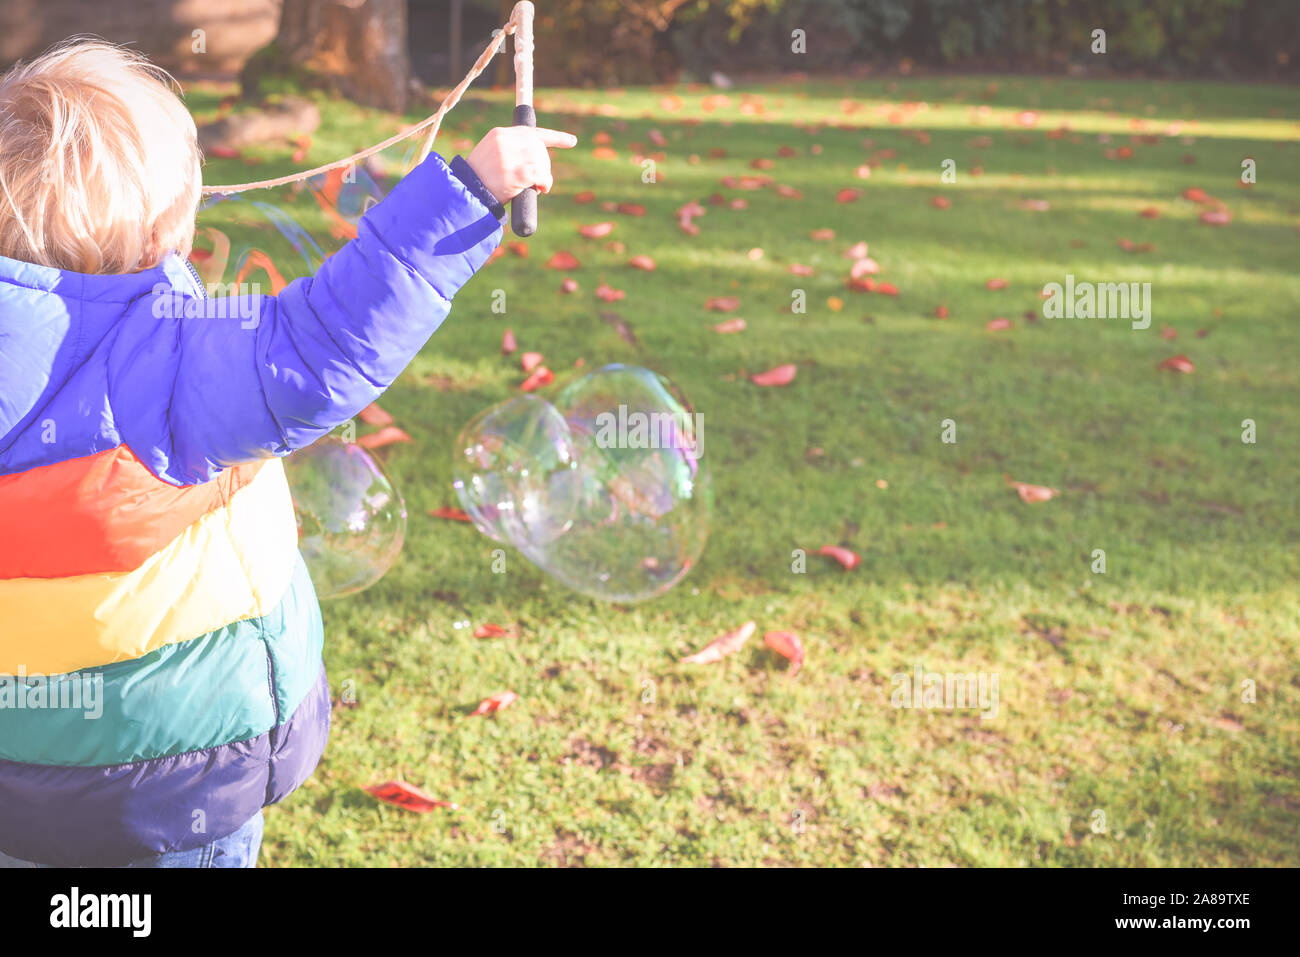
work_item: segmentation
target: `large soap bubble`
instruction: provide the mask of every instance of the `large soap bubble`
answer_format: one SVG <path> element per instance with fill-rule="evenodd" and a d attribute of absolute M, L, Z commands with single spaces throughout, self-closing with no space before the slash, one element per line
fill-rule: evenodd
<path fill-rule="evenodd" d="M 686 400 L 668 380 L 646 369 L 613 364 L 585 376 L 562 390 L 552 405 L 535 396 L 515 398 L 488 409 L 468 424 L 457 441 L 453 464 L 454 486 L 465 510 L 483 534 L 511 544 L 536 565 L 576 591 L 606 600 L 637 601 L 661 594 L 682 579 L 697 560 L 706 542 L 712 502 L 708 473 L 704 467 L 701 422 Z"/>
<path fill-rule="evenodd" d="M 404 541 L 407 516 L 403 498 L 368 452 L 359 446 L 328 435 L 308 447 L 291 453 L 284 462 L 291 489 L 299 533 L 299 546 L 320 599 L 329 599 L 354 594 L 375 584 L 397 561 Z"/>

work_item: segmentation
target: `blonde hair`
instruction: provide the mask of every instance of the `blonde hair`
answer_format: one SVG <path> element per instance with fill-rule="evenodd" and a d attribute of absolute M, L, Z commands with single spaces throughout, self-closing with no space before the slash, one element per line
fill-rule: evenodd
<path fill-rule="evenodd" d="M 78 39 L 63 43 L 27 64 L 20 63 L 0 80 L 0 256 L 85 273 L 127 273 L 154 267 L 170 252 L 189 256 L 201 184 L 199 151 L 194 121 L 177 96 L 175 80 L 138 54 L 102 41 Z"/>

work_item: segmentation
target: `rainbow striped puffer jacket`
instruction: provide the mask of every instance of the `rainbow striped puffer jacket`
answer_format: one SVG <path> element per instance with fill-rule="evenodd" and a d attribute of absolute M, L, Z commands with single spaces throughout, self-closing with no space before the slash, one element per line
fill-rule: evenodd
<path fill-rule="evenodd" d="M 312 773 L 328 737 L 331 701 L 323 666 L 321 610 L 298 551 L 294 513 L 279 456 L 304 447 L 372 402 L 389 386 L 447 316 L 451 299 L 500 242 L 500 208 L 461 158 L 448 165 L 433 153 L 361 219 L 357 237 L 309 277 L 224 318 L 206 318 L 201 290 L 186 264 L 174 255 L 155 268 L 132 275 L 83 275 L 0 258 L 0 850 L 14 857 L 54 865 L 115 865 L 209 843 L 236 830 L 266 805 L 282 800 Z M 185 309 L 158 308 L 160 289 Z"/>

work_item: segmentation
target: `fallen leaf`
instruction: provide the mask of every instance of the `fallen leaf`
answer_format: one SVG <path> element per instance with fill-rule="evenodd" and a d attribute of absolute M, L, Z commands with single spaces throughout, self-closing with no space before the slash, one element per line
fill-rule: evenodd
<path fill-rule="evenodd" d="M 560 270 L 572 270 L 580 267 L 580 262 L 575 256 L 568 252 L 564 251 L 556 251 L 545 264 L 545 268 Z"/>
<path fill-rule="evenodd" d="M 364 790 L 379 800 L 418 813 L 426 813 L 436 808 L 458 809 L 458 805 L 452 802 L 437 799 L 426 792 L 404 781 L 398 780 L 377 785 L 367 786 Z"/>
<path fill-rule="evenodd" d="M 428 511 L 430 515 L 437 518 L 468 523 L 472 521 L 468 514 L 460 508 L 446 506 L 442 506 Z"/>
<path fill-rule="evenodd" d="M 375 402 L 362 409 L 358 416 L 363 423 L 377 427 L 381 426 L 392 425 L 394 421 L 394 417 Z"/>
<path fill-rule="evenodd" d="M 717 333 L 724 334 L 737 333 L 745 330 L 747 327 L 745 319 L 737 317 L 718 323 L 711 328 Z"/>
<path fill-rule="evenodd" d="M 740 306 L 740 300 L 736 297 L 727 297 L 713 297 L 708 299 L 705 304 L 705 308 L 712 311 L 728 312 L 734 310 Z"/>
<path fill-rule="evenodd" d="M 543 354 L 539 352 L 526 352 L 521 355 L 521 367 L 525 373 L 531 373 L 543 360 Z"/>
<path fill-rule="evenodd" d="M 880 282 L 875 286 L 875 291 L 881 294 L 896 297 L 900 294 L 897 286 L 891 283 L 885 282 Z"/>
<path fill-rule="evenodd" d="M 1010 328 L 1012 324 L 1008 318 L 999 317 L 992 320 L 985 327 L 991 331 L 998 331 Z"/>
<path fill-rule="evenodd" d="M 613 148 L 606 146 L 599 146 L 592 150 L 592 158 L 599 160 L 612 160 L 617 159 L 618 153 Z"/>
<path fill-rule="evenodd" d="M 931 205 L 939 209 L 947 209 L 951 207 L 951 202 L 947 197 L 941 196 L 934 196 L 931 201 Z"/>
<path fill-rule="evenodd" d="M 852 260 L 860 260 L 868 257 L 868 244 L 864 241 L 860 241 L 847 249 L 844 253 L 844 258 Z"/>
<path fill-rule="evenodd" d="M 477 716 L 495 713 L 507 707 L 518 699 L 518 695 L 512 691 L 500 692 L 482 700 L 469 716 Z"/>
<path fill-rule="evenodd" d="M 227 146 L 212 146 L 204 150 L 204 155 L 211 158 L 226 159 L 240 158 L 241 154 L 240 150 Z"/>
<path fill-rule="evenodd" d="M 852 570 L 861 562 L 861 556 L 849 549 L 833 545 L 825 545 L 819 549 L 818 554 L 832 558 L 838 562 L 847 570 Z"/>
<path fill-rule="evenodd" d="M 947 319 L 949 316 L 949 311 L 947 307 L 942 305 L 936 306 L 935 314 L 938 319 Z"/>
<path fill-rule="evenodd" d="M 854 188 L 844 188 L 836 192 L 835 201 L 840 204 L 845 204 L 854 202 L 861 196 L 861 190 Z"/>
<path fill-rule="evenodd" d="M 794 275 L 804 277 L 809 277 L 814 275 L 815 271 L 812 266 L 801 264 L 791 264 L 789 268 L 789 272 Z"/>
<path fill-rule="evenodd" d="M 357 445 L 368 450 L 375 450 L 394 443 L 411 442 L 412 438 L 403 430 L 395 426 L 387 426 L 374 433 L 359 437 L 356 441 Z"/>
<path fill-rule="evenodd" d="M 516 339 L 511 329 L 507 328 L 503 333 L 501 347 L 501 351 L 503 355 L 508 355 L 513 353 L 517 348 Z"/>
<path fill-rule="evenodd" d="M 824 241 L 833 240 L 836 234 L 834 230 L 829 228 L 822 228 L 811 231 L 810 236 L 813 240 Z"/>
<path fill-rule="evenodd" d="M 593 202 L 596 198 L 594 192 L 588 190 L 577 193 L 573 198 L 574 203 L 585 204 Z"/>
<path fill-rule="evenodd" d="M 786 385 L 793 381 L 797 373 L 797 366 L 793 364 L 784 364 L 775 367 L 765 372 L 755 374 L 750 376 L 751 381 L 758 386 L 769 387 Z"/>
<path fill-rule="evenodd" d="M 646 215 L 646 207 L 640 204 L 626 203 L 619 203 L 617 207 L 617 211 L 622 214 L 636 217 L 640 217 Z"/>
<path fill-rule="evenodd" d="M 738 628 L 722 635 L 710 642 L 699 651 L 681 659 L 681 663 L 696 664 L 715 663 L 740 650 L 756 629 L 756 621 L 747 621 Z"/>
<path fill-rule="evenodd" d="M 803 645 L 798 636 L 791 632 L 781 631 L 773 631 L 765 634 L 764 643 L 776 653 L 788 659 L 791 663 L 790 676 L 795 676 L 804 664 L 805 653 Z"/>
<path fill-rule="evenodd" d="M 476 627 L 474 631 L 474 637 L 478 639 L 514 636 L 515 630 L 492 623 L 485 623 Z"/>
<path fill-rule="evenodd" d="M 986 287 L 990 290 L 998 290 L 1005 289 L 1008 284 L 1007 280 L 1000 278 L 996 278 L 987 280 Z"/>
<path fill-rule="evenodd" d="M 1158 208 L 1154 207 L 1146 207 L 1138 211 L 1138 215 L 1143 218 L 1154 219 L 1160 217 L 1160 212 Z"/>
<path fill-rule="evenodd" d="M 1190 359 L 1185 355 L 1180 354 L 1168 358 L 1158 364 L 1157 369 L 1165 369 L 1182 373 L 1187 374 L 1194 372 L 1194 365 Z"/>
<path fill-rule="evenodd" d="M 537 367 L 524 381 L 520 387 L 522 391 L 529 392 L 541 387 L 551 384 L 554 380 L 554 373 L 545 366 L 543 365 Z"/>
<path fill-rule="evenodd" d="M 579 285 L 576 280 L 570 278 L 566 278 L 561 282 L 560 292 L 563 294 L 571 294 L 579 290 Z"/>
<path fill-rule="evenodd" d="M 615 227 L 615 223 L 607 221 L 593 224 L 580 226 L 577 231 L 584 237 L 593 239 L 602 238 L 612 232 Z"/>
<path fill-rule="evenodd" d="M 644 271 L 654 271 L 656 268 L 656 263 L 652 258 L 646 255 L 638 255 L 633 257 L 629 260 L 628 265 Z"/>
<path fill-rule="evenodd" d="M 875 260 L 867 257 L 853 261 L 850 271 L 850 278 L 855 279 L 859 279 L 865 276 L 875 274 L 879 272 L 879 267 Z"/>
<path fill-rule="evenodd" d="M 1012 481 L 1009 477 L 1004 477 L 1006 482 L 1015 489 L 1022 501 L 1026 503 L 1036 503 L 1050 500 L 1060 493 L 1056 490 L 1048 487 Z"/>
<path fill-rule="evenodd" d="M 1232 218 L 1231 213 L 1225 209 L 1220 210 L 1207 210 L 1200 213 L 1199 219 L 1202 223 L 1215 226 L 1223 226 L 1229 224 Z"/>
<path fill-rule="evenodd" d="M 627 295 L 624 290 L 615 289 L 602 282 L 596 289 L 596 296 L 600 299 L 607 302 L 613 302 L 621 300 Z"/>

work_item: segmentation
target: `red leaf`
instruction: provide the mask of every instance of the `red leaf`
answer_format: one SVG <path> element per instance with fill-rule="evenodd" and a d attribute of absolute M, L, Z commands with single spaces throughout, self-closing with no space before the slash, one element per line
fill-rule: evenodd
<path fill-rule="evenodd" d="M 843 188 L 836 193 L 835 200 L 837 203 L 844 204 L 854 202 L 861 196 L 861 190 L 853 188 Z"/>
<path fill-rule="evenodd" d="M 394 421 L 393 416 L 383 409 L 377 403 L 373 403 L 361 410 L 358 416 L 363 423 L 378 427 L 383 426 L 392 425 Z"/>
<path fill-rule="evenodd" d="M 712 311 L 716 311 L 727 312 L 732 311 L 739 307 L 741 301 L 736 297 L 712 297 L 706 301 L 705 308 Z"/>
<path fill-rule="evenodd" d="M 577 193 L 573 198 L 573 202 L 580 204 L 587 204 L 592 202 L 596 199 L 594 192 L 588 190 Z"/>
<path fill-rule="evenodd" d="M 526 243 L 518 241 L 512 241 L 507 244 L 510 253 L 519 258 L 528 258 L 530 253 L 530 247 Z"/>
<path fill-rule="evenodd" d="M 951 207 L 951 202 L 948 198 L 941 196 L 934 196 L 931 201 L 932 206 L 939 209 L 947 209 Z"/>
<path fill-rule="evenodd" d="M 524 372 L 529 373 L 533 371 L 543 361 L 543 354 L 539 352 L 524 352 L 521 357 L 521 365 Z"/>
<path fill-rule="evenodd" d="M 560 292 L 564 294 L 570 294 L 579 290 L 579 285 L 576 280 L 569 278 L 565 278 L 562 282 L 560 289 Z"/>
<path fill-rule="evenodd" d="M 689 219 L 683 218 L 678 221 L 678 226 L 680 230 L 688 235 L 693 236 L 697 235 L 700 231 L 700 227 Z"/>
<path fill-rule="evenodd" d="M 1012 324 L 1010 320 L 1002 317 L 999 317 L 992 320 L 985 327 L 991 331 L 998 331 L 1010 328 Z"/>
<path fill-rule="evenodd" d="M 713 331 L 722 334 L 737 333 L 745 330 L 747 326 L 746 321 L 742 318 L 736 317 L 719 323 L 713 326 Z"/>
<path fill-rule="evenodd" d="M 716 638 L 697 652 L 681 659 L 681 663 L 700 664 L 715 663 L 740 650 L 756 629 L 756 621 L 747 621 L 738 628 Z"/>
<path fill-rule="evenodd" d="M 803 195 L 798 189 L 785 185 L 778 185 L 776 188 L 777 193 L 782 197 L 794 199 L 802 199 Z"/>
<path fill-rule="evenodd" d="M 430 515 L 437 518 L 468 523 L 472 521 L 468 514 L 459 508 L 446 506 L 442 506 L 428 511 Z"/>
<path fill-rule="evenodd" d="M 849 549 L 833 545 L 826 545 L 819 549 L 819 555 L 832 558 L 838 562 L 847 570 L 852 570 L 861 562 L 861 556 Z"/>
<path fill-rule="evenodd" d="M 936 306 L 935 314 L 938 319 L 947 319 L 949 316 L 949 311 L 947 307 L 942 305 Z"/>
<path fill-rule="evenodd" d="M 813 276 L 816 270 L 811 266 L 800 264 L 792 264 L 789 268 L 790 273 L 797 276 L 808 277 Z"/>
<path fill-rule="evenodd" d="M 898 287 L 891 283 L 885 282 L 881 282 L 876 285 L 876 292 L 894 297 L 899 296 L 899 291 Z"/>
<path fill-rule="evenodd" d="M 1050 500 L 1060 493 L 1056 490 L 1048 487 L 1012 481 L 1008 476 L 1004 480 L 1014 488 L 1023 502 L 1031 504 Z"/>
<path fill-rule="evenodd" d="M 998 290 L 1005 289 L 1008 284 L 1007 280 L 1000 278 L 996 278 L 990 279 L 986 282 L 986 287 L 991 290 Z"/>
<path fill-rule="evenodd" d="M 868 257 L 864 257 L 853 262 L 850 271 L 850 278 L 855 279 L 859 279 L 865 276 L 875 274 L 879 272 L 879 266 L 874 260 Z"/>
<path fill-rule="evenodd" d="M 485 623 L 475 628 L 473 633 L 475 638 L 483 639 L 484 638 L 511 637 L 516 634 L 513 629 L 504 627 L 493 623 Z"/>
<path fill-rule="evenodd" d="M 1192 187 L 1185 190 L 1182 194 L 1183 198 L 1196 203 L 1205 203 L 1211 201 L 1211 197 L 1202 189 L 1196 187 Z"/>
<path fill-rule="evenodd" d="M 656 263 L 652 258 L 646 255 L 638 255 L 631 258 L 628 263 L 631 267 L 650 272 L 656 270 Z"/>
<path fill-rule="evenodd" d="M 387 426 L 374 433 L 363 436 L 356 440 L 356 445 L 369 450 L 374 450 L 391 444 L 412 441 L 411 437 L 403 430 L 395 426 Z"/>
<path fill-rule="evenodd" d="M 1231 214 L 1227 209 L 1221 210 L 1208 210 L 1200 213 L 1199 218 L 1200 222 L 1210 225 L 1219 226 L 1223 226 L 1229 224 L 1232 218 Z"/>
<path fill-rule="evenodd" d="M 551 384 L 554 380 L 554 373 L 545 366 L 543 365 L 537 367 L 525 380 L 520 387 L 522 391 L 529 392 L 541 387 Z"/>
<path fill-rule="evenodd" d="M 503 334 L 501 346 L 501 351 L 503 355 L 508 355 L 513 353 L 517 348 L 516 340 L 512 330 L 507 328 Z"/>
<path fill-rule="evenodd" d="M 512 691 L 505 691 L 493 695 L 481 701 L 477 707 L 468 716 L 477 716 L 495 713 L 507 707 L 518 699 L 518 695 Z"/>
<path fill-rule="evenodd" d="M 205 155 L 211 158 L 228 159 L 240 158 L 242 152 L 236 148 L 225 146 L 212 146 L 204 150 Z"/>
<path fill-rule="evenodd" d="M 765 634 L 764 643 L 771 649 L 791 662 L 790 677 L 797 674 L 804 662 L 805 652 L 801 641 L 798 636 L 791 632 L 781 631 L 773 631 Z"/>
<path fill-rule="evenodd" d="M 1189 374 L 1194 371 L 1194 365 L 1190 359 L 1185 355 L 1179 354 L 1166 359 L 1157 366 L 1158 369 L 1165 369 L 1182 373 Z"/>
<path fill-rule="evenodd" d="M 600 299 L 607 302 L 615 302 L 623 299 L 626 295 L 624 290 L 615 289 L 602 282 L 596 289 L 596 296 Z"/>
<path fill-rule="evenodd" d="M 425 813 L 439 807 L 457 810 L 459 806 L 452 802 L 436 799 L 426 792 L 404 781 L 398 780 L 378 785 L 367 786 L 364 790 L 381 801 L 418 813 Z"/>
<path fill-rule="evenodd" d="M 852 260 L 860 260 L 868 257 L 868 244 L 864 241 L 860 241 L 849 248 L 844 254 L 844 258 Z"/>
<path fill-rule="evenodd" d="M 1156 207 L 1145 207 L 1139 211 L 1138 215 L 1143 218 L 1155 219 L 1159 217 L 1160 213 L 1159 209 Z"/>
<path fill-rule="evenodd" d="M 602 238 L 612 232 L 615 226 L 614 222 L 602 222 L 595 224 L 580 226 L 578 230 L 581 235 L 586 238 Z"/>
<path fill-rule="evenodd" d="M 617 207 L 618 212 L 622 214 L 638 217 L 646 215 L 646 207 L 640 204 L 624 203 L 619 203 Z"/>
<path fill-rule="evenodd" d="M 1176 339 L 1178 334 L 1176 329 L 1167 325 L 1164 325 L 1161 330 L 1161 338 L 1168 340 Z"/>
<path fill-rule="evenodd" d="M 828 228 L 821 228 L 811 231 L 810 238 L 820 241 L 825 241 L 835 239 L 835 230 Z"/>
<path fill-rule="evenodd" d="M 560 270 L 572 270 L 580 267 L 580 263 L 578 259 L 570 253 L 563 251 L 556 251 L 545 264 L 545 268 Z"/>
<path fill-rule="evenodd" d="M 764 372 L 751 375 L 750 379 L 756 385 L 764 387 L 784 386 L 792 382 L 797 373 L 797 366 L 793 364 L 783 364 Z"/>

